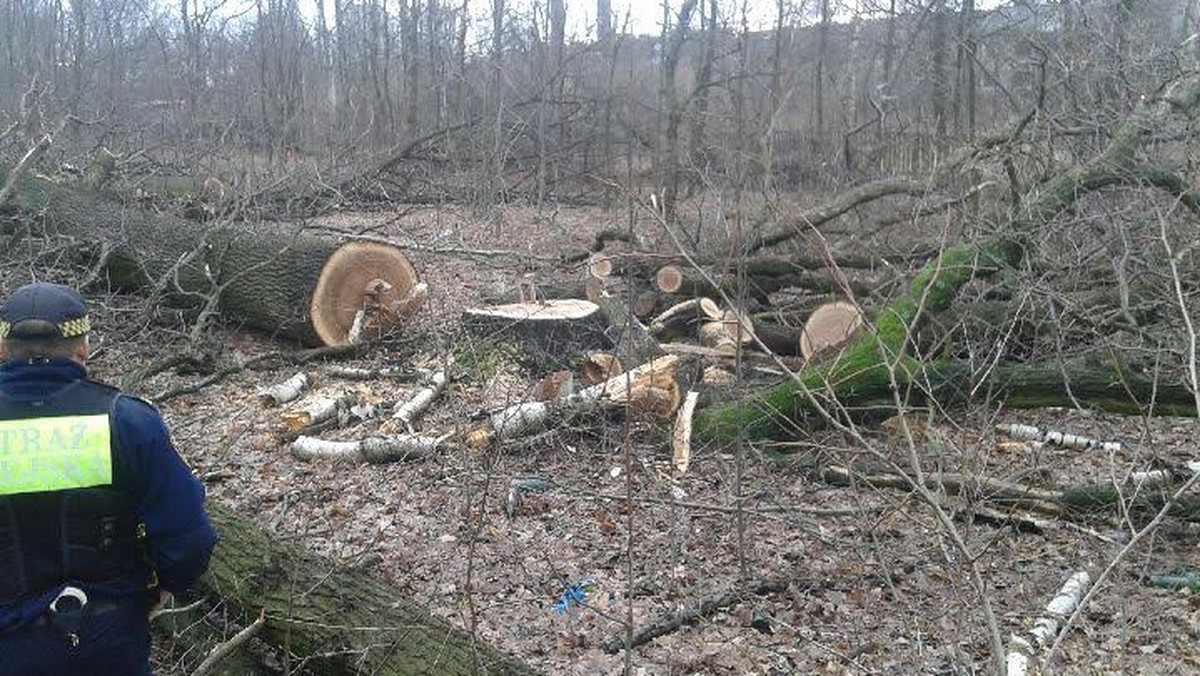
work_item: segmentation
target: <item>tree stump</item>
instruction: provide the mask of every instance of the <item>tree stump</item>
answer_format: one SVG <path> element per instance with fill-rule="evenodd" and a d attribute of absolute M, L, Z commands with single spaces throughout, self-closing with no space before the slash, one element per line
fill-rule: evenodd
<path fill-rule="evenodd" d="M 509 340 L 539 351 L 551 357 L 560 359 L 580 355 L 590 351 L 608 349 L 613 345 L 605 333 L 606 322 L 598 306 L 586 300 L 562 299 L 539 302 L 517 303 L 465 310 L 462 316 L 462 325 L 466 331 L 480 338 Z"/>

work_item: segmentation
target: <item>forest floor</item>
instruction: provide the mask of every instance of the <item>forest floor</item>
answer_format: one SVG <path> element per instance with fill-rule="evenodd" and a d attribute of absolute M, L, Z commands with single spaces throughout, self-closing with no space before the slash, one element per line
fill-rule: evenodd
<path fill-rule="evenodd" d="M 620 632 L 629 599 L 637 627 L 735 589 L 743 577 L 796 580 L 789 590 L 749 599 L 632 651 L 634 674 L 972 674 L 987 669 L 988 647 L 982 614 L 963 561 L 927 508 L 894 490 L 834 488 L 815 480 L 801 465 L 814 458 L 855 459 L 867 451 L 838 433 L 821 433 L 782 459 L 752 447 L 744 449 L 744 530 L 733 512 L 737 449 L 699 446 L 679 483 L 689 503 L 717 508 L 673 509 L 670 457 L 661 431 L 634 424 L 627 436 L 620 421 L 557 433 L 485 458 L 458 449 L 432 460 L 384 465 L 338 465 L 294 460 L 279 433 L 279 409 L 263 409 L 254 396 L 258 386 L 284 380 L 298 369 L 245 372 L 163 406 L 178 448 L 207 485 L 210 497 L 257 517 L 260 525 L 339 562 L 366 568 L 417 602 L 549 675 L 620 674 L 626 657 L 604 653 L 601 645 Z M 468 256 L 414 251 L 411 256 L 432 292 L 420 329 L 389 352 L 349 361 L 358 365 L 436 365 L 451 352 L 457 357 L 457 378 L 419 427 L 437 433 L 463 425 L 472 414 L 525 399 L 535 374 L 500 350 L 471 342 L 456 332 L 458 313 L 489 289 L 507 286 L 557 253 L 584 247 L 596 229 L 612 225 L 602 211 L 580 209 L 539 218 L 533 209 L 512 209 L 491 220 L 452 210 L 420 210 L 395 221 L 376 215 L 340 216 L 331 225 L 439 247 L 520 250 L 522 257 Z M 1067 410 L 1003 411 L 975 408 L 933 422 L 947 442 L 932 463 L 993 478 L 1058 483 L 1105 481 L 1162 461 L 1196 460 L 1200 423 L 1191 419 L 1127 418 Z M 1200 527 L 1168 519 L 1162 531 L 1139 546 L 1106 584 L 1063 645 L 1064 674 L 1187 674 L 1200 672 L 1200 594 L 1166 591 L 1143 583 L 1145 574 L 1200 567 Z M 964 519 L 956 522 L 988 585 L 1003 633 L 1024 632 L 1073 571 L 1087 570 L 1095 579 L 1139 524 L 1113 518 L 1055 525 L 1036 534 Z M 992 430 L 998 422 L 1020 422 L 1124 443 L 1119 453 L 1046 447 L 1041 453 L 1002 451 Z M 357 383 L 321 377 L 323 365 L 313 364 L 318 383 L 308 397 L 350 388 L 383 403 L 401 398 L 413 385 L 387 381 Z M 94 374 L 110 381 L 156 355 L 148 344 L 141 355 L 98 355 Z M 552 609 L 567 587 L 587 577 L 596 582 L 587 608 L 562 618 Z M 270 338 L 226 327 L 226 350 L 248 356 L 280 348 Z M 510 480 L 534 476 L 551 481 L 551 490 L 528 494 L 509 513 Z M 149 395 L 201 377 L 161 374 L 138 388 Z M 324 433 L 327 438 L 367 437 L 379 422 Z M 894 453 L 883 430 L 867 428 L 867 436 L 881 453 Z M 169 651 L 160 651 L 160 674 L 180 674 Z M 633 505 L 621 498 L 631 485 Z"/>

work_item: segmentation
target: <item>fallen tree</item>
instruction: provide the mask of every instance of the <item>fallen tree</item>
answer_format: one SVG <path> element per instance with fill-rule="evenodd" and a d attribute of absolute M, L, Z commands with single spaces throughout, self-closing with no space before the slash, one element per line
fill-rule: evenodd
<path fill-rule="evenodd" d="M 130 207 L 84 191 L 63 187 L 42 176 L 16 175 L 8 200 L 0 208 L 0 230 L 19 237 L 22 225 L 76 242 L 80 248 L 99 253 L 95 261 L 113 287 L 164 296 L 179 305 L 218 311 L 232 321 L 311 345 L 346 345 L 357 312 L 367 310 L 373 330 L 382 333 L 402 325 L 416 309 L 403 302 L 408 291 L 419 283 L 418 275 L 400 248 L 385 243 L 360 241 L 344 242 L 238 224 L 206 225 L 167 214 L 155 214 Z M 0 166 L 0 185 L 7 181 L 10 169 Z"/>
<path fill-rule="evenodd" d="M 983 241 L 948 247 L 917 274 L 906 291 L 882 307 L 868 331 L 836 356 L 791 374 L 783 383 L 752 396 L 747 402 L 710 408 L 697 413 L 693 430 L 701 439 L 732 440 L 740 427 L 757 439 L 790 437 L 824 408 L 839 416 L 841 408 L 872 400 L 892 405 L 892 388 L 920 397 L 933 397 L 943 403 L 975 394 L 989 394 L 1010 406 L 1053 406 L 1075 401 L 1098 408 L 1117 411 L 1195 415 L 1195 401 L 1188 389 L 1176 384 L 1151 382 L 1116 364 L 1109 370 L 1060 370 L 1053 367 L 1001 367 L 976 376 L 966 366 L 948 361 L 926 364 L 913 357 L 908 349 L 910 336 L 927 316 L 947 310 L 967 281 L 1013 268 L 1023 260 L 1029 238 L 1086 194 L 1112 186 L 1153 186 L 1165 190 L 1181 201 L 1195 201 L 1186 184 L 1164 168 L 1142 163 L 1137 155 L 1143 140 L 1171 114 L 1192 114 L 1200 108 L 1200 76 L 1192 75 L 1176 81 L 1159 96 L 1147 100 L 1115 130 L 1106 148 L 1090 161 L 1049 181 L 1025 202 L 1025 207 L 1005 231 Z"/>
<path fill-rule="evenodd" d="M 465 632 L 453 627 L 399 596 L 398 592 L 366 574 L 323 559 L 265 531 L 218 504 L 210 503 L 209 511 L 223 539 L 216 551 L 204 585 L 241 613 L 247 624 L 263 613 L 267 619 L 258 636 L 271 645 L 304 659 L 307 671 L 317 674 L 347 674 L 452 676 L 462 674 L 534 674 L 532 670 L 515 659 L 489 649 Z"/>

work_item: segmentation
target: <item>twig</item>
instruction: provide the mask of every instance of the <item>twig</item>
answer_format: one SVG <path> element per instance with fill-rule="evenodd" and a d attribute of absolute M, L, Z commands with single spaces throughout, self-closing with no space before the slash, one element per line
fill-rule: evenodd
<path fill-rule="evenodd" d="M 687 608 L 656 623 L 639 629 L 633 635 L 630 647 L 637 647 L 660 637 L 674 632 L 686 625 L 691 624 L 724 608 L 735 605 L 749 595 L 763 595 L 785 591 L 792 585 L 804 590 L 813 589 L 818 584 L 811 581 L 791 580 L 764 580 L 751 585 L 743 592 L 731 592 L 716 598 L 706 599 L 697 606 Z M 605 642 L 602 647 L 606 653 L 615 654 L 626 648 L 626 635 L 615 635 Z"/>
<path fill-rule="evenodd" d="M 264 610 L 253 623 L 244 628 L 231 638 L 223 643 L 215 646 L 202 663 L 192 672 L 191 676 L 204 676 L 212 671 L 218 663 L 248 641 L 260 631 L 265 624 L 266 618 Z"/>

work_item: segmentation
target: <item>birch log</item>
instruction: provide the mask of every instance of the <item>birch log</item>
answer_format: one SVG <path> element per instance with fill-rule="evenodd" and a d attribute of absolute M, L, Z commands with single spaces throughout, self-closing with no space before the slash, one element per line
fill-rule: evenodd
<path fill-rule="evenodd" d="M 1090 575 L 1085 571 L 1080 571 L 1071 576 L 1058 593 L 1045 609 L 1045 614 L 1037 619 L 1028 639 L 1015 634 L 1011 636 L 1010 647 L 1007 657 L 1007 676 L 1026 676 L 1038 650 L 1051 644 L 1058 632 L 1060 623 L 1072 615 L 1091 584 Z"/>
<path fill-rule="evenodd" d="M 259 401 L 266 407 L 278 406 L 296 400 L 310 384 L 310 379 L 307 373 L 302 371 L 297 373 L 283 382 L 261 389 L 258 393 Z"/>
<path fill-rule="evenodd" d="M 321 398 L 313 401 L 303 407 L 285 412 L 281 417 L 285 427 L 294 432 L 309 426 L 330 420 L 349 410 L 357 404 L 357 398 L 350 394 L 344 394 L 335 398 Z"/>
<path fill-rule="evenodd" d="M 392 418 L 402 423 L 409 432 L 413 432 L 413 422 L 428 409 L 431 404 L 443 391 L 448 379 L 446 371 L 442 370 L 434 374 L 429 378 L 428 383 L 402 404 L 394 412 Z"/>
<path fill-rule="evenodd" d="M 575 408 L 590 404 L 619 404 L 630 400 L 630 391 L 638 387 L 668 387 L 668 383 L 674 381 L 678 357 L 671 355 L 665 355 L 597 385 L 585 388 L 562 400 L 547 402 L 524 402 L 510 406 L 491 415 L 485 425 L 469 431 L 465 436 L 466 445 L 476 450 L 484 448 L 497 440 L 522 436 L 545 428 L 556 411 Z"/>
<path fill-rule="evenodd" d="M 1003 424 L 995 426 L 997 431 L 1010 437 L 1016 439 L 1046 443 L 1063 447 L 1081 450 L 1099 449 L 1105 451 L 1119 452 L 1121 448 L 1120 442 L 1104 441 L 1080 435 L 1051 430 L 1042 430 L 1035 426 L 1020 424 Z"/>
<path fill-rule="evenodd" d="M 291 444 L 292 456 L 302 460 L 328 460 L 341 462 L 382 464 L 406 460 L 422 459 L 436 452 L 448 437 L 446 436 L 436 437 L 413 434 L 402 434 L 389 437 L 373 437 L 352 441 L 333 441 L 302 435 Z"/>

